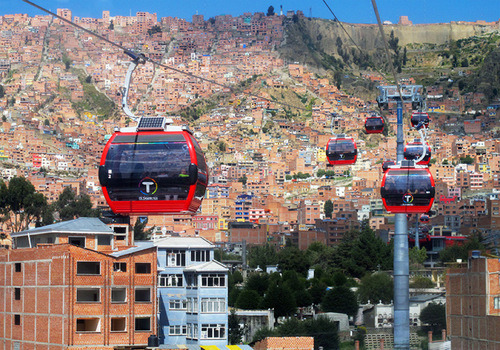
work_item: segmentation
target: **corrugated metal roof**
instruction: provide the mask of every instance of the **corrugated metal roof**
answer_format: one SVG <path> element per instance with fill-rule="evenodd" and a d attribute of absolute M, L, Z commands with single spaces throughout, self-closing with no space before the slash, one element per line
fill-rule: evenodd
<path fill-rule="evenodd" d="M 113 230 L 99 219 L 98 218 L 82 217 L 73 220 L 61 222 L 49 225 L 28 230 L 26 230 L 11 234 L 11 237 L 17 237 L 38 235 L 42 234 L 61 233 L 86 234 L 104 234 L 109 235 L 114 234 Z"/>
<path fill-rule="evenodd" d="M 162 248 L 212 248 L 215 246 L 211 242 L 206 239 L 202 237 L 168 237 L 154 241 L 155 245 Z"/>
<path fill-rule="evenodd" d="M 109 254 L 114 257 L 120 257 L 138 252 L 144 250 L 154 247 L 154 246 L 153 242 L 142 242 L 138 243 L 136 243 L 137 245 L 138 246 L 134 247 Z"/>
<path fill-rule="evenodd" d="M 204 271 L 209 272 L 224 272 L 228 271 L 228 268 L 223 264 L 215 260 L 195 265 L 191 265 L 185 268 L 186 271 L 193 271 L 200 272 Z"/>

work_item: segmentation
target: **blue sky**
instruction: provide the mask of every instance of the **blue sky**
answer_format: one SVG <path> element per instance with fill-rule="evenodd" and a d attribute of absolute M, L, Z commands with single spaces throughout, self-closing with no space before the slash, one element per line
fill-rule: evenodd
<path fill-rule="evenodd" d="M 272 5 L 277 13 L 282 5 L 284 12 L 288 10 L 302 10 L 306 16 L 318 17 L 332 19 L 333 17 L 322 0 L 255 0 L 251 1 L 233 0 L 143 0 L 139 1 L 119 0 L 32 0 L 37 4 L 55 12 L 57 8 L 67 8 L 72 10 L 74 16 L 100 18 L 103 10 L 109 10 L 111 16 L 119 15 L 126 16 L 130 14 L 134 15 L 138 11 L 156 12 L 159 18 L 168 16 L 184 18 L 191 22 L 192 15 L 197 13 L 204 15 L 205 19 L 218 15 L 227 14 L 238 16 L 246 12 L 267 12 L 268 7 Z M 414 23 L 440 23 L 454 21 L 474 21 L 478 20 L 495 21 L 500 20 L 500 0 L 378 0 L 377 5 L 382 19 L 397 23 L 399 16 L 406 15 Z M 343 22 L 358 23 L 377 23 L 373 10 L 371 0 L 325 0 L 338 18 Z M 20 0 L 0 0 L 0 14 L 26 13 L 32 16 L 43 12 Z"/>

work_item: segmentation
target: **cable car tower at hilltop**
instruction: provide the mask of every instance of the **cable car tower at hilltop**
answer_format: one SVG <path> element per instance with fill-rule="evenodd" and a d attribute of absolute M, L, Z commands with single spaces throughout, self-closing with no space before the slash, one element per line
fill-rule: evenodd
<path fill-rule="evenodd" d="M 426 153 L 425 141 L 422 129 L 426 127 L 423 121 L 413 128 L 420 132 L 423 147 L 422 156 L 414 161 L 404 160 L 403 107 L 403 103 L 412 103 L 411 109 L 421 111 L 425 101 L 419 91 L 423 87 L 420 85 L 377 86 L 380 91 L 377 101 L 381 110 L 388 109 L 396 102 L 397 110 L 397 157 L 396 165 L 390 166 L 383 179 L 382 183 L 381 194 L 387 211 L 395 213 L 394 260 L 394 349 L 410 350 L 409 298 L 409 254 L 407 213 L 424 208 L 428 211 L 432 205 L 434 198 L 434 182 L 427 168 L 415 164 L 422 160 Z M 389 180 L 390 171 L 394 171 L 393 179 Z M 427 186 L 424 190 L 420 190 L 423 185 Z M 414 180 L 420 176 L 421 180 Z M 416 204 L 418 199 L 421 204 Z M 395 184 L 389 182 L 394 180 Z"/>

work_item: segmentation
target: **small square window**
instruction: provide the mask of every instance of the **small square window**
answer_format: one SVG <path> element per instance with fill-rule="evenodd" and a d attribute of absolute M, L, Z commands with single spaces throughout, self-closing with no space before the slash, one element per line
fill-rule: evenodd
<path fill-rule="evenodd" d="M 127 270 L 127 263 L 123 262 L 115 262 L 113 265 L 113 271 L 118 272 L 126 272 Z"/>
<path fill-rule="evenodd" d="M 151 302 L 151 290 L 148 288 L 139 288 L 135 290 L 135 301 L 138 302 Z"/>
<path fill-rule="evenodd" d="M 111 295 L 111 302 L 114 303 L 125 303 L 127 300 L 126 295 L 127 297 L 127 289 L 125 288 L 112 288 Z"/>
<path fill-rule="evenodd" d="M 136 263 L 135 266 L 135 272 L 138 274 L 150 274 L 151 272 L 151 264 L 149 263 Z"/>
<path fill-rule="evenodd" d="M 121 317 L 119 318 L 111 318 L 111 332 L 125 332 L 126 330 L 126 319 L 125 317 Z"/>
<path fill-rule="evenodd" d="M 151 321 L 150 317 L 138 317 L 136 318 L 135 319 L 135 331 L 150 331 L 151 329 Z"/>

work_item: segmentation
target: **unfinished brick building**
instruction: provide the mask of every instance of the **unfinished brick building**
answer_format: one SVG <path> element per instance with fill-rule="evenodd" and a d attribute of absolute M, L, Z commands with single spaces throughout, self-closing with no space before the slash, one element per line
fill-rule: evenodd
<path fill-rule="evenodd" d="M 156 248 L 152 244 L 106 253 L 84 247 L 88 243 L 98 240 L 88 231 L 82 247 L 67 243 L 57 244 L 38 243 L 36 247 L 10 250 L 0 249 L 0 349 L 79 349 L 90 346 L 94 349 L 134 349 L 147 347 L 149 336 L 156 334 L 156 313 L 157 309 L 156 286 Z M 106 249 L 114 245 L 113 239 L 106 241 Z M 72 232 L 76 236 L 83 234 Z"/>

